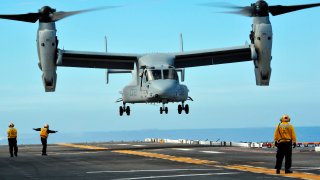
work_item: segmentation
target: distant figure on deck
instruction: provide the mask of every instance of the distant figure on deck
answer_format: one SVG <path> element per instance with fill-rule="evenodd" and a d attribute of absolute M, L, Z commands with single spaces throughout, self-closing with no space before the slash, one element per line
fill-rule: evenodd
<path fill-rule="evenodd" d="M 18 129 L 14 128 L 14 124 L 10 122 L 9 127 L 7 131 L 8 136 L 8 140 L 10 156 L 13 157 L 13 154 L 16 158 L 18 155 L 17 138 L 17 130 Z"/>
<path fill-rule="evenodd" d="M 280 175 L 280 170 L 282 166 L 282 162 L 284 157 L 285 157 L 285 173 L 292 173 L 291 168 L 290 170 L 292 163 L 292 147 L 295 148 L 296 146 L 296 135 L 294 129 L 294 127 L 289 123 L 290 121 L 290 117 L 286 114 L 281 117 L 280 121 L 281 121 L 277 126 L 274 135 L 275 146 L 277 147 L 276 162 L 276 167 L 275 165 L 276 173 Z"/>
<path fill-rule="evenodd" d="M 47 124 L 45 124 L 43 128 L 33 128 L 33 130 L 38 131 L 40 131 L 41 142 L 43 146 L 42 150 L 42 154 L 43 156 L 47 156 L 46 149 L 47 151 L 47 140 L 49 133 L 55 133 L 59 131 L 57 131 L 49 130 L 49 125 Z"/>

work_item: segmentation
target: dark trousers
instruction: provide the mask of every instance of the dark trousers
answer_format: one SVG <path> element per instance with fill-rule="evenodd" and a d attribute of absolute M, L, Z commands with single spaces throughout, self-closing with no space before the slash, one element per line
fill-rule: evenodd
<path fill-rule="evenodd" d="M 16 138 L 8 138 L 9 150 L 11 157 L 13 157 L 13 155 L 17 156 L 18 151 L 17 142 Z"/>
<path fill-rule="evenodd" d="M 282 165 L 283 158 L 285 157 L 285 170 L 289 170 L 291 168 L 292 162 L 292 143 L 290 142 L 284 142 L 279 144 L 277 148 L 276 160 L 276 164 L 275 169 L 276 169 L 280 170 Z"/>
<path fill-rule="evenodd" d="M 46 155 L 47 145 L 47 138 L 41 138 L 41 142 L 43 147 L 42 150 L 42 155 Z"/>

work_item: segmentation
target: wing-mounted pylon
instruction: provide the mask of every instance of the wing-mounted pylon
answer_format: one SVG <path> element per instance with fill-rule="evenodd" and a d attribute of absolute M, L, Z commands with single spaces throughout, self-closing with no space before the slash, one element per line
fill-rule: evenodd
<path fill-rule="evenodd" d="M 58 11 L 58 12 L 54 9 L 48 6 L 44 6 L 35 13 L 20 14 L 6 15 L 0 15 L 0 19 L 4 19 L 11 20 L 27 22 L 32 23 L 39 21 L 39 26 L 37 34 L 37 42 L 39 61 L 38 65 L 40 69 L 43 73 L 42 75 L 43 83 L 46 92 L 51 92 L 55 91 L 57 75 L 56 72 L 56 65 L 58 50 L 58 39 L 56 35 L 57 30 L 56 29 L 55 22 L 70 16 L 83 13 L 92 11 L 113 8 L 117 6 L 112 6 L 81 10 L 65 12 L 66 11 Z"/>
<path fill-rule="evenodd" d="M 241 7 L 228 4 L 223 7 L 225 7 L 234 9 L 234 11 L 229 11 L 225 13 L 229 13 L 236 14 L 253 18 L 252 30 L 249 35 L 251 42 L 254 46 L 252 49 L 256 51 L 257 57 L 254 61 L 255 72 L 256 80 L 256 84 L 262 86 L 268 86 L 269 84 L 271 73 L 271 63 L 272 55 L 271 55 L 273 35 L 272 28 L 269 18 L 269 13 L 274 16 L 283 14 L 299 10 L 320 6 L 320 3 L 299 5 L 286 6 L 278 5 L 270 6 L 266 1 L 262 0 L 258 0 L 257 2 L 253 3 L 249 6 Z M 213 6 L 222 6 L 220 5 L 210 3 L 206 5 Z"/>

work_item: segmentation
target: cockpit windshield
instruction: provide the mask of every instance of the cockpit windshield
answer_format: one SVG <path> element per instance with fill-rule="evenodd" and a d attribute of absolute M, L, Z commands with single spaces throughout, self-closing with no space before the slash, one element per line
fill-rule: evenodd
<path fill-rule="evenodd" d="M 175 69 L 164 69 L 163 72 L 164 79 L 169 79 L 178 80 L 177 71 L 176 73 Z"/>
<path fill-rule="evenodd" d="M 158 69 L 148 69 L 146 72 L 146 79 L 147 81 L 163 79 L 167 79 L 178 80 L 178 76 L 176 70 L 174 69 L 162 69 L 164 70 Z"/>

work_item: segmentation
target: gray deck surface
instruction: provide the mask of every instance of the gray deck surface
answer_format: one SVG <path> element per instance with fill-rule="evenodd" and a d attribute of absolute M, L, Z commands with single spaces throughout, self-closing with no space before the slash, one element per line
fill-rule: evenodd
<path fill-rule="evenodd" d="M 8 146 L 0 146 L 0 180 L 39 179 L 110 179 L 254 179 L 259 178 L 276 179 L 287 178 L 283 171 L 280 176 L 274 173 L 275 154 L 276 148 L 264 149 L 232 147 L 215 147 L 183 146 L 175 144 L 165 144 L 133 142 L 120 143 L 99 143 L 83 144 L 84 146 L 70 147 L 73 145 L 64 145 L 54 144 L 48 146 L 48 156 L 41 156 L 41 145 L 20 145 L 18 157 L 10 158 L 8 151 Z M 306 149 L 296 148 L 293 155 L 293 165 L 292 169 L 295 173 L 290 176 L 295 179 L 303 178 L 310 179 L 320 179 L 320 153 L 312 151 L 313 148 Z"/>

